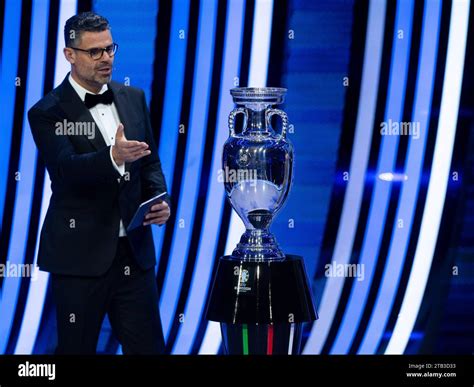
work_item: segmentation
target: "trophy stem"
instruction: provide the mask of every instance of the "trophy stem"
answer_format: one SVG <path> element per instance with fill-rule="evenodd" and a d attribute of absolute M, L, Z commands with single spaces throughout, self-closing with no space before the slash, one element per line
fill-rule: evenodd
<path fill-rule="evenodd" d="M 237 245 L 232 254 L 232 258 L 245 261 L 254 262 L 259 262 L 281 260 L 285 260 L 285 255 L 279 247 L 273 234 L 267 229 L 246 229 L 245 233 L 242 235 L 240 241 Z"/>

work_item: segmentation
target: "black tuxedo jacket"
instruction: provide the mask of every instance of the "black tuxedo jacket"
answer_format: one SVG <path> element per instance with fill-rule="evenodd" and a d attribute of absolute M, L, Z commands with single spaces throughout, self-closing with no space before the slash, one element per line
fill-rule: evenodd
<path fill-rule="evenodd" d="M 114 258 L 118 241 L 120 218 L 126 228 L 140 203 L 167 189 L 156 147 L 153 139 L 149 113 L 143 91 L 114 82 L 108 83 L 114 94 L 114 101 L 128 140 L 144 141 L 150 146 L 151 154 L 133 163 L 125 163 L 126 173 L 122 178 L 113 165 L 110 156 L 110 148 L 105 142 L 89 111 L 79 97 L 66 77 L 62 84 L 48 94 L 29 110 L 28 116 L 32 133 L 40 155 L 44 161 L 51 179 L 52 194 L 40 237 L 38 264 L 41 269 L 52 273 L 81 276 L 99 276 L 106 272 Z M 142 226 L 127 234 L 136 260 L 142 269 L 152 268 L 156 262 L 151 226 Z M 65 123 L 78 123 L 75 134 L 65 134 L 58 130 Z M 94 137 L 81 130 L 81 122 L 85 127 L 94 123 L 96 128 Z"/>

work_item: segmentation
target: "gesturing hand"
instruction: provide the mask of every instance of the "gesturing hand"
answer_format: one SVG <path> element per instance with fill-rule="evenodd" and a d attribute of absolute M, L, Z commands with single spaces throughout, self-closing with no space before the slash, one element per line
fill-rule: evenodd
<path fill-rule="evenodd" d="M 126 139 L 123 125 L 120 123 L 117 129 L 115 143 L 112 147 L 112 156 L 117 165 L 121 165 L 126 162 L 133 162 L 143 157 L 147 156 L 152 152 L 148 149 L 149 147 L 147 143 L 131 140 L 130 141 Z"/>
<path fill-rule="evenodd" d="M 145 217 L 146 221 L 142 224 L 145 226 L 151 224 L 155 224 L 162 225 L 167 221 L 170 216 L 170 209 L 168 204 L 164 201 L 151 207 L 150 211 Z"/>

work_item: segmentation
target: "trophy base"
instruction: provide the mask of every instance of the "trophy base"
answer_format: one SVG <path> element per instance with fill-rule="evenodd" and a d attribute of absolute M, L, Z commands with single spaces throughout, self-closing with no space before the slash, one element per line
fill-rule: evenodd
<path fill-rule="evenodd" d="M 279 260 L 285 260 L 285 254 L 280 249 L 274 236 L 266 229 L 247 229 L 241 237 L 240 241 L 237 245 L 229 259 L 260 262 Z"/>
<path fill-rule="evenodd" d="M 310 322 L 317 319 L 310 289 L 306 274 L 302 257 L 293 255 L 286 255 L 286 259 L 279 261 L 268 261 L 258 262 L 238 260 L 230 256 L 225 256 L 220 258 L 207 308 L 206 316 L 208 320 L 216 321 L 221 323 L 221 330 L 226 354 L 296 354 L 300 353 L 302 327 L 304 322 Z"/>

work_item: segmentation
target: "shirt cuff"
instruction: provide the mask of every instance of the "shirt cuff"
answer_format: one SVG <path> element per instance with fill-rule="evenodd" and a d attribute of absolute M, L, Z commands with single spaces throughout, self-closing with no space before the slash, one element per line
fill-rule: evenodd
<path fill-rule="evenodd" d="M 120 166 L 118 166 L 113 158 L 112 153 L 112 146 L 110 146 L 110 157 L 113 165 L 115 169 L 119 172 L 121 176 L 124 176 L 125 172 L 125 163 Z"/>

